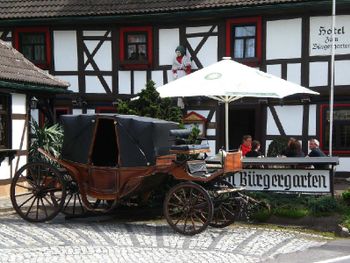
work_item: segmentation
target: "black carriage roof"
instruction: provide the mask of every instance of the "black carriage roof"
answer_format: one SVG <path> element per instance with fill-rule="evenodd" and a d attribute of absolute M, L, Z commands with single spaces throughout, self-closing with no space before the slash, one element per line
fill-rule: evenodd
<path fill-rule="evenodd" d="M 85 114 L 81 115 L 64 115 L 60 117 L 64 128 L 64 140 L 62 152 L 62 158 L 68 160 L 80 163 L 87 164 L 93 141 L 95 126 L 98 119 L 114 119 L 118 137 L 119 165 L 124 167 L 133 166 L 142 166 L 154 164 L 157 156 L 168 154 L 172 141 L 170 137 L 169 130 L 178 128 L 178 123 L 163 120 L 154 118 L 132 115 L 110 114 Z"/>

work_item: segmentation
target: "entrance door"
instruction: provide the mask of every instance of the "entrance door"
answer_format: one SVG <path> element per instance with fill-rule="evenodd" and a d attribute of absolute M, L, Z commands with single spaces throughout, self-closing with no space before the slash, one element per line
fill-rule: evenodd
<path fill-rule="evenodd" d="M 256 134 L 256 130 L 255 123 L 256 123 L 255 116 L 255 109 L 230 109 L 229 116 L 229 149 L 238 149 L 242 141 L 242 137 L 245 135 L 250 135 L 254 138 Z"/>

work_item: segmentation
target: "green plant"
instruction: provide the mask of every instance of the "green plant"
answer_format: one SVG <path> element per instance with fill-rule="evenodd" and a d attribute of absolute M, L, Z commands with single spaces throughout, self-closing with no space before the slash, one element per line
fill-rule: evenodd
<path fill-rule="evenodd" d="M 118 113 L 125 114 L 132 114 L 142 116 L 157 118 L 170 121 L 181 122 L 182 118 L 182 113 L 180 108 L 173 105 L 173 101 L 168 98 L 160 98 L 159 94 L 156 89 L 154 81 L 151 80 L 146 83 L 146 87 L 138 94 L 138 98 L 134 100 L 129 101 L 125 100 L 117 100 L 117 107 Z"/>
<path fill-rule="evenodd" d="M 329 215 L 337 211 L 339 207 L 339 206 L 336 199 L 330 196 L 324 196 L 314 199 L 310 199 L 309 205 L 308 205 L 310 210 L 312 213 L 313 214 L 317 216 L 324 216 Z"/>
<path fill-rule="evenodd" d="M 300 207 L 279 207 L 275 209 L 274 208 L 273 214 L 280 217 L 293 218 L 301 218 L 307 216 L 309 212 L 308 209 Z"/>
<path fill-rule="evenodd" d="M 36 121 L 31 121 L 31 129 L 32 133 L 30 146 L 29 153 L 29 159 L 31 162 L 42 161 L 53 163 L 47 158 L 38 152 L 38 148 L 41 148 L 50 153 L 56 157 L 60 155 L 61 150 L 63 141 L 63 129 L 59 124 L 55 124 L 51 126 L 45 125 L 41 128 Z"/>
<path fill-rule="evenodd" d="M 253 212 L 251 215 L 251 219 L 258 222 L 265 222 L 269 219 L 271 215 L 271 211 L 269 209 L 265 208 L 262 208 L 258 210 Z"/>
<path fill-rule="evenodd" d="M 270 143 L 270 144 L 268 148 L 267 156 L 270 157 L 275 157 L 279 155 L 286 149 L 288 142 L 289 139 L 286 137 L 282 136 L 275 139 Z"/>
<path fill-rule="evenodd" d="M 345 203 L 349 205 L 350 205 L 350 189 L 347 190 L 342 193 L 342 197 Z"/>

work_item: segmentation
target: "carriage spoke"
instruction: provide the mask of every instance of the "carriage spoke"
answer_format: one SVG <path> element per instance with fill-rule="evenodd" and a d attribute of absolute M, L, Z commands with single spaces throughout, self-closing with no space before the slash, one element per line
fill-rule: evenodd
<path fill-rule="evenodd" d="M 39 201 L 40 201 L 38 197 L 37 199 L 37 203 L 36 216 L 36 220 L 38 220 L 39 210 Z"/>
<path fill-rule="evenodd" d="M 36 196 L 33 195 L 25 201 L 19 206 L 17 207 L 20 208 L 27 203 L 33 198 Z"/>
<path fill-rule="evenodd" d="M 43 198 L 39 199 L 41 200 L 42 205 L 44 209 L 43 209 L 45 213 L 46 217 L 48 217 L 47 209 L 43 201 Z"/>
<path fill-rule="evenodd" d="M 14 184 L 17 186 L 21 188 L 23 188 L 29 190 L 33 190 L 33 188 L 30 188 L 26 186 L 22 185 L 21 185 L 17 183 L 18 184 Z"/>
<path fill-rule="evenodd" d="M 17 197 L 25 196 L 29 195 L 33 195 L 33 193 L 29 192 L 31 193 L 24 193 L 16 195 L 14 196 Z"/>
<path fill-rule="evenodd" d="M 34 204 L 37 198 L 36 196 L 33 200 L 33 201 L 30 206 L 28 210 L 27 211 L 25 216 L 29 216 L 28 215 Z"/>
<path fill-rule="evenodd" d="M 69 203 L 71 200 L 73 196 L 74 195 L 71 195 L 68 200 L 65 206 L 64 206 L 63 210 L 66 210 L 67 206 L 68 208 Z"/>

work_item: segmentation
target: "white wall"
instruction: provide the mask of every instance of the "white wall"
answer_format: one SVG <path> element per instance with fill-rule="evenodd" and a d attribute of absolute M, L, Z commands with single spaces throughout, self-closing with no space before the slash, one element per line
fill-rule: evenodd
<path fill-rule="evenodd" d="M 266 66 L 267 72 L 268 73 L 277 77 L 281 78 L 282 74 L 281 64 L 275 64 L 273 65 L 268 65 Z"/>
<path fill-rule="evenodd" d="M 340 165 L 336 166 L 336 171 L 341 172 L 349 172 L 350 170 L 350 158 L 342 157 L 344 158 L 339 158 L 339 164 Z"/>
<path fill-rule="evenodd" d="M 111 41 L 104 41 L 100 48 L 99 48 L 97 52 L 93 57 L 93 61 L 96 63 L 99 70 L 107 71 L 111 71 L 112 69 L 112 56 Z M 99 43 L 99 41 L 95 40 L 85 40 L 84 42 L 90 54 L 91 54 Z M 90 62 L 86 69 L 89 70 L 94 70 Z M 87 57 L 84 52 L 84 62 L 88 61 L 87 60 Z"/>
<path fill-rule="evenodd" d="M 86 81 L 86 92 L 89 93 L 106 93 L 106 92 L 102 84 L 97 76 L 87 76 L 85 77 Z M 112 80 L 111 76 L 103 76 L 110 90 L 112 90 Z"/>
<path fill-rule="evenodd" d="M 287 80 L 296 84 L 300 85 L 301 83 L 301 64 L 299 63 L 289 63 L 291 64 L 287 64 Z"/>
<path fill-rule="evenodd" d="M 278 117 L 287 136 L 288 135 L 302 135 L 302 131 L 303 109 L 303 105 L 298 105 L 296 106 L 274 106 Z M 267 135 L 280 135 L 277 126 L 269 109 L 268 108 L 267 115 Z"/>
<path fill-rule="evenodd" d="M 131 72 L 129 71 L 118 71 L 118 80 L 119 94 L 131 94 Z"/>
<path fill-rule="evenodd" d="M 278 59 L 299 58 L 301 57 L 302 29 L 302 18 L 295 18 L 297 19 L 292 19 L 271 21 L 267 21 L 266 26 L 266 59 Z"/>
<path fill-rule="evenodd" d="M 179 30 L 178 28 L 174 28 L 172 29 L 160 29 L 159 32 L 159 44 L 158 42 L 159 50 L 159 65 L 172 65 L 173 61 L 175 57 L 175 50 L 179 44 L 180 41 Z"/>
<path fill-rule="evenodd" d="M 53 31 L 54 57 L 54 69 L 57 71 L 77 71 L 78 68 L 77 63 L 78 59 L 77 58 L 77 44 L 76 31 Z"/>
<path fill-rule="evenodd" d="M 145 89 L 145 87 L 147 80 L 147 75 L 146 71 L 134 71 L 134 94 L 140 93 L 139 92 L 143 89 Z"/>
<path fill-rule="evenodd" d="M 308 134 L 311 136 L 316 136 L 316 129 L 317 119 L 317 115 L 316 113 L 317 109 L 316 105 L 310 105 L 309 108 L 309 127 Z"/>
<path fill-rule="evenodd" d="M 328 85 L 328 62 L 310 62 L 309 67 L 309 87 L 326 86 Z"/>
<path fill-rule="evenodd" d="M 350 76 L 349 72 L 350 66 L 350 60 L 344 60 L 340 61 L 335 61 L 335 85 L 350 85 Z"/>

